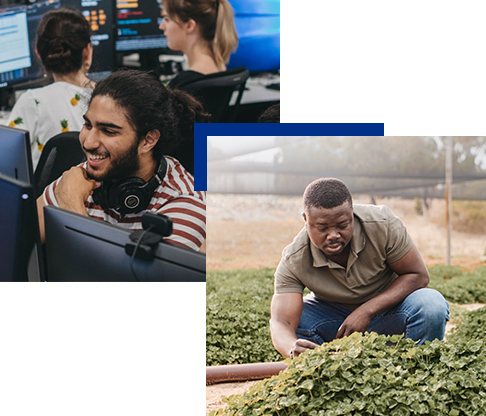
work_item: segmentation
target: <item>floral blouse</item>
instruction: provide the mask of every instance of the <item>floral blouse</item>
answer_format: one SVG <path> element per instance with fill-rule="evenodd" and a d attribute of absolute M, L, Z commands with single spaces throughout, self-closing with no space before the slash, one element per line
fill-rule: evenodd
<path fill-rule="evenodd" d="M 62 132 L 73 131 L 80 131 L 84 123 L 83 116 L 86 112 L 88 99 L 91 91 L 66 82 L 56 82 L 41 88 L 28 90 L 20 96 L 13 108 L 8 120 L 8 126 L 17 127 L 29 131 L 30 135 L 34 170 L 45 144 L 49 139 Z"/>

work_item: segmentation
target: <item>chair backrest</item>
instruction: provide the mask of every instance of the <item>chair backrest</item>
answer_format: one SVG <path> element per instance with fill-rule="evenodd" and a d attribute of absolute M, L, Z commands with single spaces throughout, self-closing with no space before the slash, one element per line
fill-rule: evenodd
<path fill-rule="evenodd" d="M 182 84 L 177 87 L 188 92 L 201 101 L 206 111 L 212 115 L 212 122 L 224 122 L 228 123 L 232 122 L 235 117 L 241 101 L 246 82 L 249 77 L 249 72 L 243 67 L 239 67 L 231 70 L 207 75 L 199 79 Z M 230 108 L 230 102 L 235 90 L 239 91 L 234 105 Z"/>
<path fill-rule="evenodd" d="M 61 174 L 72 167 L 81 163 L 85 160 L 85 156 L 79 141 L 79 132 L 65 132 L 57 135 L 47 141 L 43 150 L 34 174 L 36 185 L 37 196 L 41 195 L 47 185 L 51 183 L 61 176 Z"/>

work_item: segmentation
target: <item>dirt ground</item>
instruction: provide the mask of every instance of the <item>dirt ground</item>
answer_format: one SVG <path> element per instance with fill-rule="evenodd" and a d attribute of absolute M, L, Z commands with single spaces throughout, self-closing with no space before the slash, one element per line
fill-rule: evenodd
<path fill-rule="evenodd" d="M 207 194 L 207 269 L 223 269 L 277 267 L 283 248 L 290 243 L 303 226 L 301 197 L 287 197 L 267 195 L 235 195 Z M 377 199 L 376 203 L 389 206 L 403 221 L 428 266 L 445 263 L 447 243 L 447 231 L 444 225 L 444 200 L 430 200 L 427 212 L 422 217 L 415 212 L 415 200 L 407 200 L 395 198 Z M 479 261 L 486 239 L 486 235 L 458 232 L 453 230 L 451 246 L 451 263 L 471 269 L 486 264 Z M 369 199 L 356 199 L 354 203 L 369 203 Z"/>
<path fill-rule="evenodd" d="M 276 267 L 280 259 L 282 249 L 289 244 L 304 225 L 301 215 L 302 209 L 301 198 L 264 195 L 233 195 L 207 194 L 207 269 L 226 269 Z M 377 199 L 376 203 L 389 206 L 395 214 L 401 218 L 422 255 L 427 266 L 446 263 L 447 233 L 444 223 L 444 201 L 436 200 L 429 201 L 429 208 L 423 217 L 415 212 L 415 200 L 404 200 L 396 198 Z M 486 236 L 469 233 L 455 232 L 453 229 L 451 247 L 451 264 L 460 265 L 470 270 L 485 264 L 479 260 L 486 240 Z M 219 384 L 206 387 L 207 413 L 224 406 L 220 398 L 245 392 L 255 381 L 248 382 Z M 470 310 L 483 306 L 476 304 L 463 306 Z M 355 199 L 354 203 L 369 203 L 369 199 Z M 447 331 L 453 326 L 449 325 Z"/>

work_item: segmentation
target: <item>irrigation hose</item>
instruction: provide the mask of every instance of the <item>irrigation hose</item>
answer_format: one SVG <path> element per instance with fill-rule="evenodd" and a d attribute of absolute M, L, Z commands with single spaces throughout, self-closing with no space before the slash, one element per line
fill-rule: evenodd
<path fill-rule="evenodd" d="M 206 367 L 206 385 L 228 382 L 258 380 L 271 377 L 272 376 L 277 375 L 283 370 L 287 368 L 287 365 L 282 362 L 271 362 L 269 363 L 239 364 L 235 365 L 226 365 Z"/>

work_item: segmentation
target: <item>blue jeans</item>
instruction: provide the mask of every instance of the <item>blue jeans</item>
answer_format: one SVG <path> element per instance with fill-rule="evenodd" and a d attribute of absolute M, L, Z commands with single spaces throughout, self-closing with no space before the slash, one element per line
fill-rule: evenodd
<path fill-rule="evenodd" d="M 436 339 L 442 340 L 444 336 L 446 323 L 449 319 L 449 313 L 448 304 L 440 293 L 433 289 L 424 288 L 417 290 L 409 295 L 398 305 L 374 317 L 371 321 L 367 331 L 385 335 L 404 334 L 404 338 L 410 338 L 422 345 L 427 340 L 432 341 Z M 332 341 L 342 323 L 352 310 L 338 303 L 328 302 L 315 298 L 313 294 L 309 294 L 304 299 L 303 311 L 296 334 L 300 338 L 308 339 L 318 344 Z"/>

